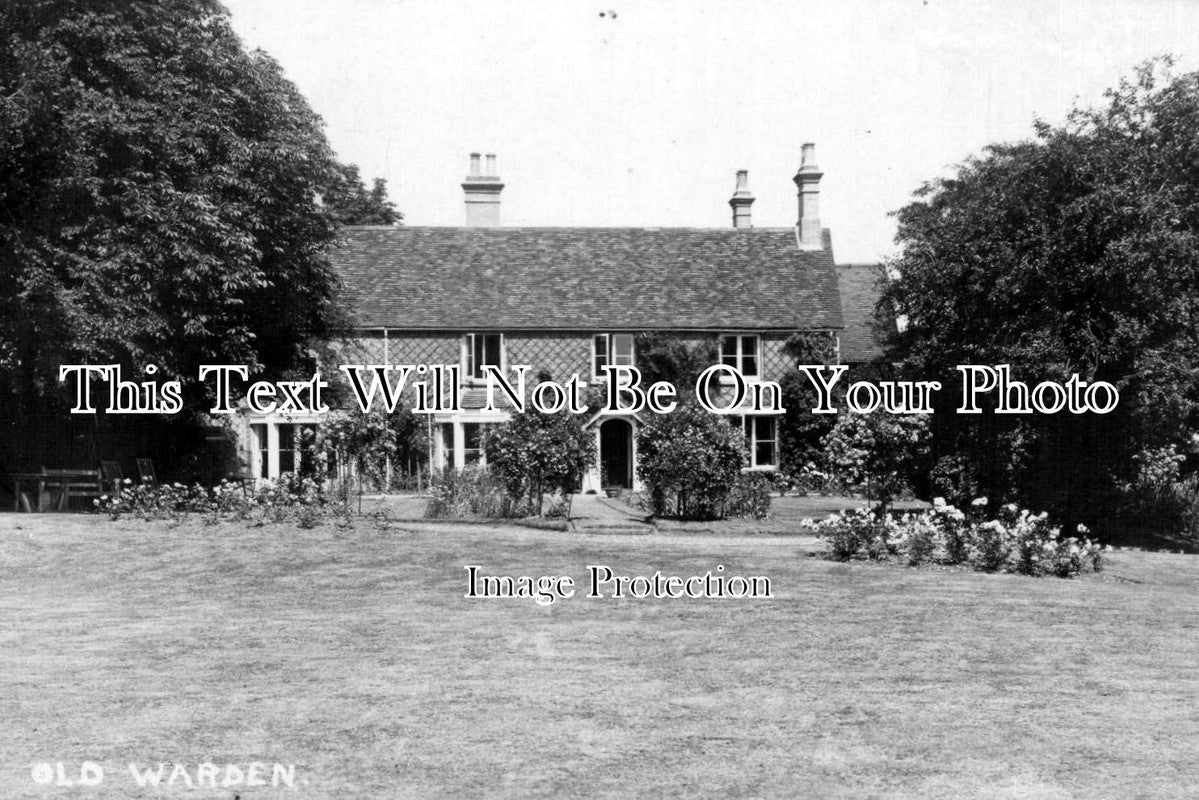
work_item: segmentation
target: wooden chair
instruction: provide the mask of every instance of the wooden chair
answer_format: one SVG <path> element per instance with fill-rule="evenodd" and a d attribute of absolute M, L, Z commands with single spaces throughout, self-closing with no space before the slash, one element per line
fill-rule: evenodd
<path fill-rule="evenodd" d="M 157 480 L 153 464 L 151 458 L 136 458 L 136 464 L 139 475 L 139 480 L 143 483 L 147 483 L 152 486 L 157 486 Z"/>
<path fill-rule="evenodd" d="M 101 479 L 104 485 L 109 486 L 114 494 L 120 491 L 124 477 L 123 472 L 118 462 L 114 461 L 101 461 Z"/>

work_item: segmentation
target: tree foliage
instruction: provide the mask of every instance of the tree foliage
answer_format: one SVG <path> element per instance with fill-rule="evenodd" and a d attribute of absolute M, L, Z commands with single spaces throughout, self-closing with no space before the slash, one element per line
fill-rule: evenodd
<path fill-rule="evenodd" d="M 654 514 L 701 518 L 723 516 L 725 500 L 736 482 L 746 461 L 744 436 L 739 426 L 730 425 L 726 418 L 710 413 L 694 402 L 683 403 L 671 414 L 653 416 L 638 434 L 638 474 L 648 491 Z"/>
<path fill-rule="evenodd" d="M 490 427 L 484 445 L 488 466 L 504 483 L 511 498 L 515 500 L 527 499 L 540 515 L 543 495 L 559 491 L 566 496 L 574 492 L 583 474 L 594 465 L 596 458 L 595 436 L 583 429 L 581 422 L 574 414 L 544 414 L 530 409 L 514 415 L 510 422 Z"/>
<path fill-rule="evenodd" d="M 366 189 L 355 164 L 337 165 L 337 178 L 327 190 L 322 202 L 339 225 L 395 225 L 401 221 L 402 215 L 388 198 L 385 179 L 375 178 L 371 189 Z"/>
<path fill-rule="evenodd" d="M 636 364 L 642 375 L 642 384 L 647 386 L 659 381 L 664 381 L 673 385 L 682 393 L 688 392 L 704 369 L 718 362 L 718 341 L 715 337 L 701 338 L 687 338 L 665 332 L 642 332 L 635 337 Z"/>
<path fill-rule="evenodd" d="M 353 196 L 358 172 L 338 164 L 324 136 L 321 121 L 267 54 L 245 51 L 231 29 L 226 10 L 214 0 L 96 0 L 89 3 L 39 0 L 6 4 L 0 12 L 0 342 L 0 362 L 9 392 L 44 395 L 56 386 L 58 363 L 119 363 L 135 370 L 154 363 L 165 376 L 194 380 L 197 363 L 247 363 L 277 374 L 297 362 L 305 339 L 326 335 L 337 319 L 332 301 L 335 280 L 325 255 L 349 210 L 322 207 L 320 196 Z"/>
<path fill-rule="evenodd" d="M 910 477 L 922 467 L 928 451 L 928 420 L 926 416 L 890 414 L 881 410 L 870 414 L 842 413 L 836 417 L 836 422 L 825 438 L 828 463 L 841 482 L 879 504 L 883 509 L 909 487 Z"/>
<path fill-rule="evenodd" d="M 893 354 L 910 377 L 944 381 L 935 429 L 937 456 L 963 458 L 971 481 L 988 495 L 1099 524 L 1117 483 L 1130 478 L 1136 452 L 1184 441 L 1196 425 L 1199 406 L 1199 104 L 1199 73 L 1172 76 L 1168 58 L 1145 63 L 1134 76 L 1108 91 L 1102 107 L 1073 110 L 1061 127 L 1038 123 L 1030 140 L 992 146 L 959 167 L 952 176 L 926 183 L 912 203 L 897 212 L 902 253 L 891 266 L 896 276 L 885 296 L 907 323 Z M 986 409 L 978 417 L 951 413 L 960 397 L 955 364 L 1006 364 L 1031 385 L 1044 380 L 1064 381 L 1072 375 L 1114 383 L 1122 394 L 1119 406 L 1112 414 L 997 415 Z"/>
<path fill-rule="evenodd" d="M 809 379 L 795 368 L 796 365 L 833 364 L 837 361 L 833 338 L 825 332 L 800 331 L 789 337 L 783 348 L 791 366 L 779 380 L 785 412 L 779 422 L 780 449 L 782 461 L 780 467 L 785 475 L 799 476 L 806 464 L 824 464 L 823 438 L 831 429 L 836 419 L 833 415 L 815 414 L 810 410 L 818 404 L 818 396 Z M 834 388 L 839 395 L 843 391 L 843 380 Z"/>

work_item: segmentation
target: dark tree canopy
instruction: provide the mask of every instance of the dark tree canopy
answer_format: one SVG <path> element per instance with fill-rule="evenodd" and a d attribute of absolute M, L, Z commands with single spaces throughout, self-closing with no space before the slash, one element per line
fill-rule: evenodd
<path fill-rule="evenodd" d="M 1101 108 L 1073 110 L 1061 127 L 1037 123 L 1033 139 L 993 146 L 959 167 L 953 176 L 926 184 L 911 204 L 897 212 L 902 255 L 891 265 L 897 276 L 886 297 L 907 323 L 892 353 L 911 377 L 946 381 L 935 423 L 937 455 L 965 459 L 970 483 L 998 497 L 1045 508 L 1079 520 L 1103 514 L 1115 481 L 1127 476 L 1137 452 L 1169 443 L 1183 444 L 1197 425 L 1199 386 L 1199 73 L 1171 76 L 1168 58 L 1148 63 L 1110 92 Z M 1007 364 L 1029 384 L 1079 375 L 1086 381 L 1103 380 L 1116 384 L 1122 396 L 1118 409 L 1109 415 L 957 415 L 956 364 Z"/>
<path fill-rule="evenodd" d="M 338 224 L 372 205 L 375 216 L 394 214 L 380 184 L 367 193 L 353 168 L 338 164 L 324 136 L 321 121 L 268 55 L 244 50 L 231 28 L 225 8 L 213 0 L 90 0 L 5 3 L 0 16 L 0 365 L 12 391 L 40 394 L 55 388 L 58 363 L 120 363 L 136 369 L 152 362 L 169 374 L 193 380 L 198 362 L 244 362 L 277 373 L 296 363 L 306 339 L 325 335 L 336 320 L 332 299 L 335 281 L 326 257 Z M 321 196 L 352 198 L 351 208 L 324 208 Z"/>
<path fill-rule="evenodd" d="M 323 202 L 339 225 L 394 225 L 400 222 L 402 215 L 388 198 L 385 179 L 375 178 L 371 190 L 365 188 L 356 165 L 350 164 L 338 167 L 339 178 L 324 195 Z"/>
<path fill-rule="evenodd" d="M 333 301 L 336 285 L 327 257 L 340 223 L 396 217 L 380 182 L 368 193 L 354 168 L 338 164 L 323 133 L 322 122 L 270 57 L 260 51 L 246 52 L 231 28 L 226 10 L 215 0 L 31 0 L 0 4 L 0 428 L 0 464 L 85 462 L 98 454 L 70 443 L 83 436 L 62 426 L 83 421 L 60 417 L 67 388 L 58 382 L 58 366 L 65 363 L 120 364 L 130 379 L 143 380 L 142 367 L 156 365 L 159 377 L 194 381 L 200 363 L 246 363 L 271 376 L 304 366 L 310 340 L 324 337 L 340 323 Z M 345 199 L 344 207 L 321 203 L 328 196 Z M 184 384 L 188 398 L 199 399 L 195 384 Z M 57 449 L 44 443 L 62 432 Z M 28 433 L 35 417 L 40 431 Z M 156 437 L 142 429 L 141 441 Z"/>

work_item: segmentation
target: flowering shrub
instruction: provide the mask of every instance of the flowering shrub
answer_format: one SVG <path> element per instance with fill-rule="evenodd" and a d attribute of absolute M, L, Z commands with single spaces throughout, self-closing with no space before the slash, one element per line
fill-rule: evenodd
<path fill-rule="evenodd" d="M 333 491 L 330 485 L 307 478 L 285 475 L 277 481 L 267 483 L 252 491 L 239 484 L 223 480 L 214 487 L 206 487 L 198 483 L 189 486 L 178 482 L 156 485 L 147 481 L 136 485 L 128 478 L 113 495 L 104 495 L 95 501 L 95 507 L 115 520 L 128 515 L 139 517 L 144 520 L 181 520 L 186 514 L 202 514 L 205 523 L 216 524 L 224 520 L 248 521 L 259 524 L 293 520 L 302 528 L 316 527 L 327 518 L 336 518 L 344 522 L 349 518 L 348 497 L 342 492 Z"/>
<path fill-rule="evenodd" d="M 1085 538 L 1086 528 L 1079 525 L 1079 535 L 1062 539 L 1060 528 L 1049 525 L 1047 513 L 1035 514 L 1012 505 L 1004 506 L 994 518 L 986 519 L 986 498 L 978 498 L 968 514 L 939 500 L 932 509 L 898 517 L 865 510 L 848 510 L 817 523 L 806 521 L 828 544 L 833 558 L 840 560 L 861 559 L 886 560 L 899 555 L 911 566 L 927 563 L 954 564 L 966 563 L 978 571 L 1004 571 L 1036 576 L 1071 577 L 1087 571 L 1097 571 L 1101 568 L 1102 548 Z"/>
<path fill-rule="evenodd" d="M 926 416 L 904 415 L 877 412 L 869 414 L 842 414 L 824 440 L 828 462 L 837 478 L 842 484 L 877 502 L 884 508 L 908 488 L 909 476 L 918 472 L 917 466 L 928 453 L 928 420 Z"/>

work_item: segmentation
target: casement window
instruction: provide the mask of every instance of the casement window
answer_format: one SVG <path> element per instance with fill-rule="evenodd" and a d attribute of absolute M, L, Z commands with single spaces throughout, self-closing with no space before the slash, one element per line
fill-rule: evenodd
<path fill-rule="evenodd" d="M 314 439 L 316 429 L 316 425 L 306 425 L 282 423 L 278 424 L 279 446 L 279 474 L 289 473 L 297 475 L 304 474 L 311 471 L 315 466 L 311 462 L 311 454 L 305 452 Z"/>
<path fill-rule="evenodd" d="M 463 464 L 468 466 L 485 462 L 483 443 L 486 427 L 483 423 L 463 423 Z"/>
<path fill-rule="evenodd" d="M 604 376 L 604 368 L 608 366 L 632 366 L 634 362 L 634 349 L 633 336 L 629 334 L 596 334 L 593 339 L 593 376 L 600 377 Z"/>
<path fill-rule="evenodd" d="M 768 469 L 777 468 L 779 463 L 779 450 L 777 417 L 758 415 L 741 417 L 729 416 L 730 423 L 741 427 L 744 433 L 749 460 L 748 466 L 752 469 Z"/>
<path fill-rule="evenodd" d="M 285 474 L 312 475 L 317 464 L 313 461 L 312 447 L 318 426 L 310 423 L 268 422 L 250 423 L 249 457 L 251 474 L 258 479 L 276 479 Z M 335 468 L 336 464 L 330 464 L 329 468 Z"/>
<path fill-rule="evenodd" d="M 728 335 L 721 337 L 720 350 L 720 359 L 722 364 L 736 368 L 745 378 L 755 378 L 759 376 L 759 337 L 755 335 Z"/>
<path fill-rule="evenodd" d="M 469 379 L 484 379 L 483 367 L 488 366 L 503 367 L 503 335 L 496 333 L 470 333 L 465 335 L 464 348 L 464 374 Z"/>
<path fill-rule="evenodd" d="M 252 447 L 256 454 L 257 463 L 252 466 L 255 478 L 267 479 L 270 477 L 269 470 L 269 453 L 268 426 L 264 423 L 255 423 L 250 425 L 252 436 Z"/>

